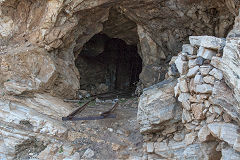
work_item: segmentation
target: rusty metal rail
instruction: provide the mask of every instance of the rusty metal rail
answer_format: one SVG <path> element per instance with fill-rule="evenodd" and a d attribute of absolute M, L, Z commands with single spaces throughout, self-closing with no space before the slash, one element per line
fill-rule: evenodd
<path fill-rule="evenodd" d="M 114 103 L 114 104 L 111 109 L 96 116 L 80 117 L 75 117 L 76 114 L 82 112 L 87 106 L 90 102 L 96 99 L 97 98 L 94 98 L 88 101 L 84 104 L 75 110 L 66 117 L 62 117 L 62 120 L 65 121 L 70 121 L 87 120 L 97 120 L 109 118 L 116 118 L 116 115 L 114 114 L 110 114 L 117 108 L 118 104 L 118 101 Z"/>

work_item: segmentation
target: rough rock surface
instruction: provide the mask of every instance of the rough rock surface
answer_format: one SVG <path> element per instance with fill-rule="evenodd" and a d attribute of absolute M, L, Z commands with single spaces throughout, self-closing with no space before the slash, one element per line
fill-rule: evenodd
<path fill-rule="evenodd" d="M 20 158 L 21 152 L 25 153 L 24 152 L 28 147 L 33 149 L 28 152 L 40 152 L 50 143 L 56 141 L 56 144 L 58 139 L 65 138 L 67 135 L 68 130 L 60 120 L 60 118 L 71 111 L 72 107 L 57 98 L 52 97 L 47 94 L 36 94 L 31 98 L 16 98 L 5 96 L 1 99 L 0 106 L 1 104 L 0 119 L 1 128 L 0 132 L 1 136 L 0 151 L 0 155 L 8 159 Z M 70 154 L 65 156 L 70 156 L 71 152 Z"/>
<path fill-rule="evenodd" d="M 147 132 L 152 132 L 162 130 L 170 124 L 176 122 L 180 121 L 180 116 L 181 110 L 174 96 L 174 93 L 173 88 L 176 84 L 176 80 L 167 80 L 153 86 L 144 90 L 144 91 L 140 98 L 139 103 L 138 116 L 138 120 L 141 125 L 141 129 L 140 130 L 142 133 Z"/>

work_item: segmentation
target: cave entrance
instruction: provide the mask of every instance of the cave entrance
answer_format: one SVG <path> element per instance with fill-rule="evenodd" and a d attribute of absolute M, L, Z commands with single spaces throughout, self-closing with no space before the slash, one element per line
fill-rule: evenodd
<path fill-rule="evenodd" d="M 139 80 L 139 75 L 142 70 L 142 61 L 137 51 L 137 45 L 127 45 L 123 40 L 115 38 L 109 38 L 106 34 L 100 33 L 92 37 L 84 46 L 82 50 L 78 56 L 76 60 L 76 65 L 80 73 L 80 86 L 81 90 L 86 90 L 93 94 L 98 94 L 116 90 L 134 91 Z"/>

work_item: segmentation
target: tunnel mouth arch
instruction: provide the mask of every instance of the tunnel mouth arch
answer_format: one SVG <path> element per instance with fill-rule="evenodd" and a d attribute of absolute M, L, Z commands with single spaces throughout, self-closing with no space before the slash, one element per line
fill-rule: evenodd
<path fill-rule="evenodd" d="M 81 51 L 75 61 L 76 67 L 78 68 L 80 75 L 80 89 L 89 91 L 92 94 L 98 94 L 111 91 L 118 90 L 122 90 L 132 92 L 134 92 L 139 81 L 139 75 L 142 70 L 142 60 L 138 52 L 137 45 L 128 45 L 124 40 L 117 38 L 112 38 L 103 33 L 98 33 L 91 38 L 83 47 Z"/>

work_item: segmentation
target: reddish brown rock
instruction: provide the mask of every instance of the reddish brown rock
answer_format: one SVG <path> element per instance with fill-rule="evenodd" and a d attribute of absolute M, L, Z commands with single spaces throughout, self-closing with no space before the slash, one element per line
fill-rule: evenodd
<path fill-rule="evenodd" d="M 194 114 L 195 119 L 204 119 L 205 118 L 203 114 L 204 106 L 202 103 L 198 104 L 199 103 L 193 103 L 191 106 L 193 114 Z"/>

